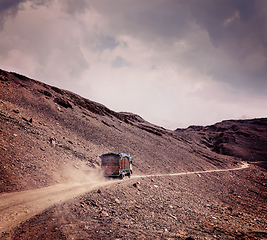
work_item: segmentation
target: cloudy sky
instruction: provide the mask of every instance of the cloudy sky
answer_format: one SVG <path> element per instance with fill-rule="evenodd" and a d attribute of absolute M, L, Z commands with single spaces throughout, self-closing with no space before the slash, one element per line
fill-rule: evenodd
<path fill-rule="evenodd" d="M 118 0 L 0 0 L 0 68 L 9 71 L 14 71 L 57 87 L 69 90 L 89 99 L 103 104 L 112 110 L 132 112 L 155 124 L 172 129 L 194 125 L 208 125 L 226 119 L 241 119 L 267 116 L 267 1 L 263 0 Z"/>

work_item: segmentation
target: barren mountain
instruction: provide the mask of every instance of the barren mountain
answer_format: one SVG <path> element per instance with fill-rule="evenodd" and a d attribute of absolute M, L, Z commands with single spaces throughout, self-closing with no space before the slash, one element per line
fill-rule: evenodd
<path fill-rule="evenodd" d="M 267 119 L 229 120 L 209 126 L 192 126 L 186 129 L 169 130 L 152 124 L 135 114 L 114 112 L 101 104 L 86 99 L 74 93 L 51 86 L 15 73 L 0 70 L 0 152 L 0 193 L 0 235 L 2 239 L 190 239 L 267 239 L 266 215 L 267 211 L 266 198 L 267 175 L 266 171 L 267 151 Z M 104 180 L 100 172 L 100 155 L 110 152 L 121 152 L 130 154 L 133 160 L 133 178 L 124 180 Z M 249 163 L 248 167 L 243 167 L 245 162 Z"/>

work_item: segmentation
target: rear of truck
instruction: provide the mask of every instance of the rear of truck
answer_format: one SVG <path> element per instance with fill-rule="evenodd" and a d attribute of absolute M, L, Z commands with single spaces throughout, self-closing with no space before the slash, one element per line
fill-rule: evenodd
<path fill-rule="evenodd" d="M 130 156 L 131 155 L 119 153 L 109 153 L 107 154 L 102 154 L 104 155 L 100 156 L 101 160 L 101 168 L 104 173 L 105 176 L 112 177 L 119 177 L 124 178 L 125 174 L 126 175 L 129 177 L 131 176 L 132 172 L 132 160 Z"/>

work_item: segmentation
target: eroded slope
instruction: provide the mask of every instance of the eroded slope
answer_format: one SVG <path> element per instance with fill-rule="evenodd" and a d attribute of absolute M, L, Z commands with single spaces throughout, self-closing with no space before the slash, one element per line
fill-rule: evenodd
<path fill-rule="evenodd" d="M 226 156 L 222 156 L 185 139 L 171 131 L 154 125 L 147 122 L 140 117 L 130 113 L 116 113 L 102 105 L 81 97 L 68 91 L 56 88 L 18 74 L 1 71 L 0 81 L 1 79 L 0 92 L 1 100 L 0 104 L 1 138 L 1 163 L 0 167 L 1 177 L 1 192 L 6 192 L 38 188 L 70 180 L 82 179 L 85 173 L 100 166 L 100 155 L 107 152 L 126 152 L 134 158 L 134 170 L 137 174 L 141 173 L 145 174 L 200 170 L 232 166 L 239 161 Z"/>

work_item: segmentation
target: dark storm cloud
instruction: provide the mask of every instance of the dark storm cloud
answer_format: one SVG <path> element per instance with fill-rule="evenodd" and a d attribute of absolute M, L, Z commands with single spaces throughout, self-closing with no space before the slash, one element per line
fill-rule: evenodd
<path fill-rule="evenodd" d="M 23 1 L 19 0 L 2 0 L 0 3 L 0 11 L 3 12 L 1 11 L 6 10 L 17 5 L 21 2 Z"/>
<path fill-rule="evenodd" d="M 107 17 L 113 27 L 113 29 L 119 33 L 125 33 L 148 40 L 155 39 L 164 38 L 166 39 L 175 37 L 182 38 L 189 28 L 188 21 L 189 15 L 185 1 L 177 1 L 167 0 L 163 1 L 159 0 L 151 1 L 124 1 L 116 0 L 109 4 L 105 1 L 100 0 L 95 2 L 90 1 L 90 6 L 92 6 L 103 15 Z"/>
<path fill-rule="evenodd" d="M 221 0 L 217 1 L 205 0 L 200 1 L 188 1 L 188 5 L 190 9 L 193 18 L 196 22 L 198 24 L 208 31 L 210 37 L 215 46 L 218 46 L 218 42 L 224 37 L 226 33 L 229 29 L 224 27 L 227 20 L 234 16 L 235 13 L 238 13 L 239 17 L 239 23 L 246 22 L 248 28 L 249 26 L 248 21 L 257 15 L 256 1 L 252 0 L 237 0 L 233 1 L 229 0 Z M 235 32 L 232 27 L 231 32 L 233 34 L 238 34 L 239 31 Z"/>
<path fill-rule="evenodd" d="M 250 0 L 242 0 L 228 1 L 224 0 L 218 1 L 202 0 L 204 1 L 189 1 L 190 5 L 189 6 L 192 14 L 192 18 L 195 19 L 196 23 L 198 24 L 209 33 L 210 38 L 212 42 L 216 47 L 220 46 L 220 41 L 222 41 L 226 38 L 231 39 L 235 42 L 240 43 L 244 37 L 246 37 L 251 34 L 253 34 L 256 41 L 260 41 L 265 40 L 260 43 L 266 44 L 266 35 L 264 38 L 264 28 L 266 31 L 267 21 L 266 23 L 267 18 L 266 13 L 267 2 L 259 0 L 258 1 Z"/>
<path fill-rule="evenodd" d="M 18 12 L 20 9 L 21 4 L 27 2 L 27 1 L 31 2 L 31 4 L 32 8 L 36 8 L 39 6 L 44 5 L 48 6 L 53 0 L 1 0 L 0 5 L 0 30 L 2 30 L 6 20 L 7 20 L 8 17 L 15 17 Z"/>
<path fill-rule="evenodd" d="M 190 7 L 193 19 L 195 19 L 196 23 L 208 32 L 212 44 L 217 48 L 221 48 L 229 58 L 222 61 L 220 59 L 216 60 L 221 64 L 211 69 L 209 73 L 217 80 L 227 82 L 236 87 L 248 90 L 253 90 L 257 92 L 266 93 L 267 87 L 267 83 L 266 79 L 267 73 L 267 37 L 266 33 L 267 29 L 267 1 L 246 0 L 226 1 L 222 1 L 190 1 Z M 232 65 L 224 64 L 224 61 L 232 61 Z"/>
<path fill-rule="evenodd" d="M 188 30 L 189 25 L 187 20 L 188 18 L 188 12 L 184 10 L 185 5 L 181 4 L 174 4 L 170 1 L 168 5 L 164 2 L 161 2 L 150 8 L 145 9 L 137 14 L 131 15 L 130 21 L 134 21 L 139 26 L 140 30 L 148 34 L 152 37 L 158 36 L 158 37 L 167 39 L 168 38 L 179 38 L 183 37 Z"/>
<path fill-rule="evenodd" d="M 181 40 L 186 42 L 189 34 L 195 34 L 195 39 L 191 43 L 195 47 L 186 51 L 183 56 L 175 54 L 175 50 L 167 56 L 185 66 L 190 66 L 201 72 L 204 62 L 212 62 L 211 66 L 203 70 L 216 81 L 225 82 L 236 88 L 240 87 L 247 91 L 264 92 L 267 88 L 267 83 L 266 79 L 267 71 L 267 1 L 257 0 L 203 0 L 199 1 L 193 0 L 181 1 L 165 0 L 144 1 L 116 0 L 111 1 L 100 0 L 96 1 L 82 0 L 59 0 L 62 10 L 72 16 L 78 17 L 79 15 L 86 14 L 88 9 L 95 9 L 107 22 L 108 26 L 105 34 L 100 27 L 96 36 L 84 33 L 84 38 L 93 49 L 100 52 L 106 49 L 113 50 L 121 44 L 116 38 L 120 35 L 126 35 L 131 36 L 148 45 L 153 44 L 160 51 L 170 47 Z M 27 0 L 2 0 L 0 4 L 0 23 L 2 27 L 7 16 L 14 16 L 18 11 L 20 4 Z M 28 0 L 33 8 L 38 8 L 38 6 L 51 4 L 53 0 Z M 210 42 L 203 42 L 196 26 L 208 34 Z M 210 55 L 215 59 L 208 59 L 208 50 Z"/>
<path fill-rule="evenodd" d="M 0 5 L 0 28 L 2 28 L 4 24 L 7 17 L 13 17 L 17 14 L 19 10 L 20 4 L 27 2 L 30 2 L 32 8 L 38 8 L 38 6 L 48 6 L 54 1 L 52 0 L 1 0 Z M 62 4 L 63 8 L 64 11 L 70 14 L 80 13 L 84 13 L 88 7 L 88 1 L 84 0 L 74 0 L 76 1 L 68 0 L 62 0 Z"/>
<path fill-rule="evenodd" d="M 27 0 L 1 0 L 0 5 L 0 30 L 2 29 L 4 24 L 7 17 L 14 17 L 18 11 L 19 7 L 19 4 L 26 1 Z"/>
<path fill-rule="evenodd" d="M 203 67 L 203 63 L 210 62 L 210 67 L 203 70 L 216 81 L 224 82 L 229 84 L 234 88 L 241 89 L 245 91 L 258 92 L 264 94 L 267 90 L 267 80 L 266 82 L 267 71 L 267 1 L 257 0 L 200 0 L 174 1 L 168 0 L 162 1 L 158 0 L 146 2 L 142 1 L 125 1 L 115 0 L 110 4 L 106 4 L 106 1 L 89 2 L 99 13 L 106 17 L 110 27 L 113 31 L 114 36 L 121 34 L 127 34 L 148 44 L 157 46 L 159 51 L 163 48 L 169 47 L 182 40 L 187 41 L 188 34 L 195 34 L 195 38 L 193 41 L 194 46 L 191 51 L 187 51 L 183 57 L 177 56 L 177 62 L 194 68 L 200 71 Z M 198 26 L 203 32 L 207 32 L 209 37 L 209 42 L 201 42 L 201 37 L 196 26 Z M 170 57 L 175 60 L 175 49 Z M 208 59 L 210 54 L 214 59 Z"/>

